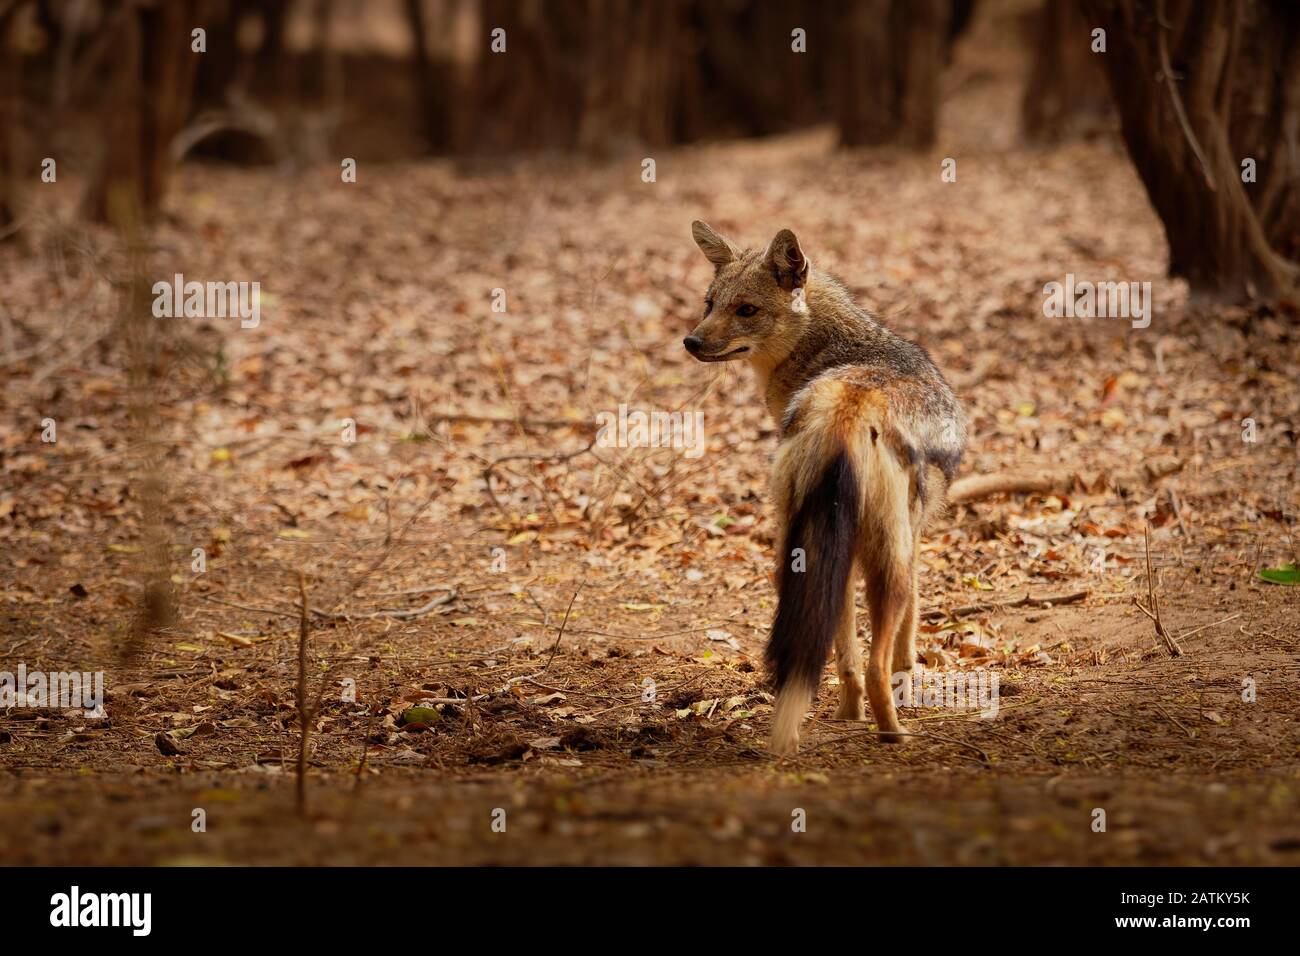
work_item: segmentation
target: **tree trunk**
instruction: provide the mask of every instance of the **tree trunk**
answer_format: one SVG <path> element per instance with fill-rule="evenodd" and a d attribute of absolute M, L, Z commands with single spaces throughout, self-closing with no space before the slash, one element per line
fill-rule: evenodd
<path fill-rule="evenodd" d="M 835 61 L 840 9 L 831 0 L 784 0 L 780 4 L 760 0 L 695 0 L 684 5 L 685 50 L 678 67 L 686 74 L 682 94 L 680 139 L 768 135 L 820 122 L 829 117 L 824 102 Z M 795 52 L 795 28 L 803 30 L 801 52 Z"/>
<path fill-rule="evenodd" d="M 1110 102 L 1099 58 L 1104 55 L 1091 50 L 1091 31 L 1076 5 L 1068 0 L 1044 0 L 1042 7 L 1033 14 L 1033 60 L 1021 103 L 1022 130 L 1030 141 L 1048 143 L 1060 141 L 1079 129 L 1096 124 L 1109 110 Z"/>
<path fill-rule="evenodd" d="M 482 48 L 478 62 L 478 81 L 473 85 L 478 95 L 476 140 L 479 147 L 490 151 L 570 148 L 575 141 L 584 95 L 585 34 L 585 10 L 576 3 L 541 0 L 484 0 L 482 16 Z M 491 52 L 492 32 L 505 30 L 505 52 Z"/>
<path fill-rule="evenodd" d="M 249 11 L 249 0 L 223 0 L 219 4 L 209 0 L 202 25 L 206 30 L 207 52 L 195 55 L 200 59 L 196 73 L 194 96 L 195 109 L 223 108 L 229 105 L 230 94 L 239 79 L 241 61 L 238 40 L 240 23 Z"/>
<path fill-rule="evenodd" d="M 287 74 L 288 50 L 286 40 L 286 24 L 292 0 L 267 0 L 256 8 L 262 23 L 262 41 L 254 59 L 259 77 L 270 77 L 275 89 L 287 89 Z"/>
<path fill-rule="evenodd" d="M 454 76 L 451 64 L 435 56 L 430 43 L 428 18 L 424 0 L 405 0 L 405 14 L 413 42 L 414 73 L 420 114 L 420 124 L 427 144 L 431 149 L 440 150 L 449 147 L 451 138 L 450 97 Z M 445 28 L 447 23 L 438 23 L 435 17 L 437 27 Z"/>
<path fill-rule="evenodd" d="M 1234 84 L 1230 116 L 1229 140 L 1256 161 L 1257 183 L 1245 186 L 1273 251 L 1294 262 L 1300 262 L 1300 19 L 1293 6 L 1284 12 L 1269 3 L 1256 14 L 1266 22 L 1252 24 L 1241 35 L 1241 47 L 1237 54 L 1238 65 L 1249 65 L 1251 79 Z"/>
<path fill-rule="evenodd" d="M 679 71 L 691 69 L 687 58 L 678 56 L 681 2 L 672 0 L 648 4 L 628 0 L 484 0 L 482 23 L 484 50 L 480 55 L 476 87 L 480 93 L 478 144 L 486 149 L 583 149 L 603 152 L 634 144 L 670 142 L 673 137 Z M 506 52 L 490 52 L 491 33 L 497 29 L 505 29 Z"/>
<path fill-rule="evenodd" d="M 0 13 L 0 242 L 16 234 L 15 225 L 18 219 L 21 170 L 23 165 L 20 137 L 22 104 L 20 95 L 22 55 L 16 44 L 17 5 Z"/>
<path fill-rule="evenodd" d="M 1238 300 L 1295 293 L 1300 267 L 1278 250 L 1295 247 L 1296 131 L 1300 117 L 1295 90 L 1300 63 L 1300 10 L 1288 4 L 1240 0 L 1171 0 L 1153 5 L 1135 0 L 1083 0 L 1083 9 L 1093 25 L 1105 28 L 1108 48 L 1101 57 L 1120 116 L 1124 140 L 1152 204 L 1164 224 L 1170 250 L 1169 274 L 1185 278 L 1195 294 Z M 1255 159 L 1259 182 L 1243 182 L 1243 160 Z"/>
<path fill-rule="evenodd" d="M 836 83 L 836 115 L 843 146 L 897 145 L 917 149 L 927 148 L 935 142 L 939 104 L 939 87 L 947 57 L 950 32 L 951 0 L 847 0 L 839 30 L 840 49 Z"/>
<path fill-rule="evenodd" d="M 119 31 L 115 65 L 100 112 L 103 119 L 103 160 L 86 198 L 87 215 L 127 231 L 154 217 L 159 210 L 171 170 L 170 143 L 188 116 L 198 54 L 191 51 L 191 31 L 196 23 L 195 0 L 170 0 L 133 4 L 128 1 L 110 14 L 110 27 Z"/>
<path fill-rule="evenodd" d="M 824 105 L 838 28 L 836 4 L 821 0 L 656 0 L 484 0 L 481 22 L 483 49 L 477 62 L 478 144 L 488 149 L 579 148 L 604 152 L 633 144 L 651 145 L 732 136 L 764 135 L 813 124 L 827 117 Z M 506 30 L 507 52 L 495 54 L 487 49 L 493 29 Z M 807 53 L 794 50 L 794 30 L 802 28 Z"/>
<path fill-rule="evenodd" d="M 684 59 L 680 56 L 681 4 L 676 0 L 662 0 L 652 5 L 633 0 L 587 0 L 588 13 L 584 96 L 577 133 L 577 146 L 587 151 L 610 152 L 641 145 L 662 145 L 673 141 L 676 95 L 676 75 Z"/>

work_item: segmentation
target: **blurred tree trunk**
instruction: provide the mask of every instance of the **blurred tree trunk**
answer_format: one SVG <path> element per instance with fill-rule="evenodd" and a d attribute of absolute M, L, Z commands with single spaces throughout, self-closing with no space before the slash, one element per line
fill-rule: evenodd
<path fill-rule="evenodd" d="M 14 4 L 0 12 L 0 242 L 16 234 L 14 226 L 18 218 L 19 196 L 23 162 L 20 138 L 21 120 L 21 76 L 22 54 L 17 45 L 17 20 L 19 4 Z"/>
<path fill-rule="evenodd" d="M 1099 58 L 1105 55 L 1091 51 L 1091 30 L 1073 0 L 1044 0 L 1041 8 L 1033 14 L 1033 60 L 1021 103 L 1022 131 L 1032 141 L 1048 143 L 1063 140 L 1076 128 L 1098 118 L 1106 112 L 1110 103 Z"/>
<path fill-rule="evenodd" d="M 780 4 L 758 0 L 691 0 L 683 5 L 684 52 L 679 68 L 686 72 L 682 93 L 680 139 L 768 135 L 820 122 L 829 117 L 824 105 L 835 56 L 839 17 L 836 3 L 825 0 L 786 0 Z M 803 53 L 794 51 L 794 29 L 801 29 Z"/>
<path fill-rule="evenodd" d="M 950 11 L 948 22 L 948 35 L 947 40 L 949 55 L 956 40 L 969 28 L 974 16 L 976 5 L 976 0 L 951 0 Z"/>
<path fill-rule="evenodd" d="M 202 25 L 207 31 L 207 53 L 200 54 L 195 83 L 194 100 L 196 109 L 229 106 L 230 95 L 239 79 L 240 57 L 238 38 L 240 23 L 250 9 L 250 0 L 209 0 Z"/>
<path fill-rule="evenodd" d="M 207 52 L 198 55 L 190 122 L 176 146 L 181 156 L 192 154 L 240 164 L 266 164 L 284 159 L 300 142 L 291 135 L 285 116 L 302 116 L 298 109 L 307 98 L 322 103 L 334 92 L 323 71 L 337 68 L 330 57 L 315 47 L 307 63 L 293 63 L 285 48 L 285 23 L 292 0 L 201 0 L 196 5 L 207 33 Z M 333 8 L 326 2 L 313 2 L 308 9 L 318 42 L 329 28 Z M 260 26 L 260 41 L 255 51 L 242 48 L 239 37 L 253 24 Z"/>
<path fill-rule="evenodd" d="M 429 36 L 429 18 L 425 0 L 405 0 L 404 4 L 407 23 L 413 42 L 415 76 L 420 122 L 426 142 L 431 149 L 442 150 L 451 144 L 451 119 L 450 114 L 454 77 L 452 64 L 435 55 Z M 435 3 L 433 20 L 437 28 L 447 28 L 448 14 L 445 3 Z"/>
<path fill-rule="evenodd" d="M 664 144 L 673 141 L 676 98 L 676 72 L 682 68 L 680 0 L 660 0 L 652 5 L 635 0 L 587 0 L 589 41 L 586 45 L 587 57 L 583 99 L 577 133 L 577 146 L 590 151 L 607 152 L 643 144 Z"/>
<path fill-rule="evenodd" d="M 682 84 L 681 75 L 692 70 L 689 58 L 679 56 L 681 0 L 647 4 L 629 0 L 483 0 L 481 27 L 485 45 L 478 62 L 477 145 L 490 150 L 585 148 L 602 152 L 633 143 L 670 141 L 675 121 L 676 91 Z M 505 52 L 491 51 L 495 30 L 504 30 Z"/>
<path fill-rule="evenodd" d="M 196 22 L 196 0 L 124 0 L 110 13 L 109 28 L 116 30 L 115 61 L 100 112 L 103 122 L 103 159 L 86 197 L 86 213 L 92 218 L 127 230 L 157 215 L 171 170 L 170 143 L 187 118 L 199 55 L 191 50 L 191 32 Z"/>
<path fill-rule="evenodd" d="M 309 16 L 313 28 L 308 49 L 295 78 L 298 82 L 297 94 L 301 103 L 312 109 L 328 108 L 338 103 L 342 93 L 340 54 L 332 39 L 338 10 L 337 0 L 311 0 Z"/>
<path fill-rule="evenodd" d="M 1300 279 L 1300 266 L 1284 254 L 1295 249 L 1297 226 L 1295 190 L 1300 187 L 1296 136 L 1300 121 L 1297 72 L 1300 68 L 1300 8 L 1288 3 L 1253 0 L 1158 0 L 1154 5 L 1140 0 L 1082 0 L 1085 13 L 1106 31 L 1108 50 L 1101 58 L 1120 116 L 1125 142 L 1152 204 L 1164 224 L 1170 250 L 1169 274 L 1185 278 L 1195 293 L 1235 299 L 1293 294 Z M 1254 160 L 1259 182 L 1243 181 L 1243 162 Z"/>
<path fill-rule="evenodd" d="M 287 81 L 287 59 L 286 26 L 288 11 L 292 0 L 264 0 L 255 7 L 262 23 L 262 39 L 256 54 L 256 68 L 259 76 L 270 77 L 275 89 L 285 88 Z"/>
<path fill-rule="evenodd" d="M 1300 16 L 1292 4 L 1281 12 L 1273 2 L 1261 8 L 1262 23 L 1241 33 L 1241 49 L 1237 56 L 1239 70 L 1244 63 L 1250 72 L 1234 84 L 1229 121 L 1229 142 L 1240 145 L 1241 158 L 1254 158 L 1258 181 L 1245 187 L 1272 250 L 1294 262 L 1300 262 Z"/>
<path fill-rule="evenodd" d="M 850 147 L 894 144 L 909 148 L 927 148 L 935 141 L 939 103 L 939 88 L 950 40 L 951 0 L 845 0 L 844 14 L 839 27 L 841 44 L 836 82 L 837 121 L 842 144 Z"/>
<path fill-rule="evenodd" d="M 491 150 L 570 148 L 575 141 L 585 90 L 586 10 L 578 3 L 541 0 L 483 0 L 481 23 L 484 47 L 479 56 L 475 138 L 480 147 Z M 489 47 L 495 30 L 504 30 L 505 52 L 492 52 Z"/>
<path fill-rule="evenodd" d="M 729 136 L 765 135 L 814 124 L 828 117 L 824 104 L 835 57 L 838 9 L 824 0 L 656 0 L 483 0 L 481 26 L 484 47 L 477 63 L 477 143 L 487 149 L 579 148 L 601 152 L 637 144 L 659 144 Z M 492 30 L 506 30 L 506 53 L 490 52 Z M 795 29 L 802 29 L 807 53 L 793 50 Z"/>

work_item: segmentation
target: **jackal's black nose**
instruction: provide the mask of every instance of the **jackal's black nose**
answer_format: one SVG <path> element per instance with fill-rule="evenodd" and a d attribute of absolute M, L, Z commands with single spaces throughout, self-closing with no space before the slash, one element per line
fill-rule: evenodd
<path fill-rule="evenodd" d="M 692 354 L 698 353 L 702 344 L 702 340 L 697 336 L 692 335 L 687 337 L 683 340 L 684 347 Z"/>

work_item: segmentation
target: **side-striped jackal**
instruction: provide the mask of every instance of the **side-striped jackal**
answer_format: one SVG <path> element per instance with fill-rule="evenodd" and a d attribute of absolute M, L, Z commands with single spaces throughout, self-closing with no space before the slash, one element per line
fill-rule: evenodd
<path fill-rule="evenodd" d="M 925 350 L 872 320 L 836 279 L 813 266 L 790 229 L 780 230 L 765 250 L 744 250 L 698 220 L 692 224 L 693 238 L 715 269 L 699 323 L 683 344 L 699 361 L 749 360 L 781 436 L 771 485 L 778 519 L 776 555 L 779 602 L 765 654 L 777 691 L 769 746 L 778 755 L 796 750 L 802 718 L 812 702 L 833 645 L 841 684 L 837 718 L 865 720 L 864 689 L 882 742 L 899 742 L 904 734 L 891 691 L 891 676 L 905 671 L 909 689 L 915 660 L 917 545 L 928 518 L 940 510 L 965 446 L 966 420 L 958 400 Z M 859 573 L 865 582 L 872 638 L 865 680 L 855 624 L 854 586 Z"/>

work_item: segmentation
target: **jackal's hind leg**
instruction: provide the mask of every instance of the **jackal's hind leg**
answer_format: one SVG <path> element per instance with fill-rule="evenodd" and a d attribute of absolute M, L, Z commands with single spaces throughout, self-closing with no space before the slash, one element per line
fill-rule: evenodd
<path fill-rule="evenodd" d="M 894 660 L 893 649 L 900 625 L 909 603 L 909 583 L 906 566 L 886 559 L 880 566 L 868 570 L 868 594 L 871 616 L 872 641 L 866 683 L 868 697 L 882 743 L 898 743 L 906 739 L 898 733 L 904 729 L 898 719 L 891 687 L 891 666 Z"/>
<path fill-rule="evenodd" d="M 835 635 L 835 649 L 838 675 L 840 684 L 839 695 L 839 705 L 835 714 L 836 719 L 865 720 L 865 684 L 862 665 L 861 647 L 857 635 L 854 596 L 856 575 L 851 574 L 844 603 L 844 610 Z"/>
<path fill-rule="evenodd" d="M 916 635 L 918 623 L 918 608 L 917 579 L 914 560 L 909 576 L 910 581 L 907 601 L 898 628 L 892 652 L 893 677 L 902 674 L 902 702 L 904 706 L 913 706 L 913 671 L 916 660 Z"/>

